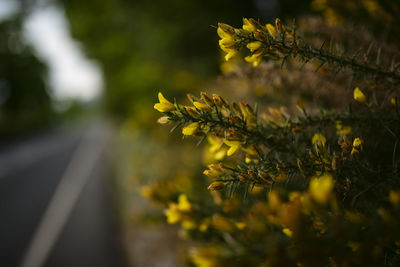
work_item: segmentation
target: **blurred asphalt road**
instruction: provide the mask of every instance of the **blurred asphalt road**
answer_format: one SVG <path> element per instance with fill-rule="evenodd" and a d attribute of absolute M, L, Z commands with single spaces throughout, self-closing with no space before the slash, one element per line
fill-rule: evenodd
<path fill-rule="evenodd" d="M 121 266 L 120 250 L 118 244 L 108 176 L 107 145 L 111 135 L 110 129 L 98 122 L 70 131 L 55 130 L 18 141 L 0 146 L 0 266 L 12 267 L 16 266 L 33 267 L 60 267 Z"/>

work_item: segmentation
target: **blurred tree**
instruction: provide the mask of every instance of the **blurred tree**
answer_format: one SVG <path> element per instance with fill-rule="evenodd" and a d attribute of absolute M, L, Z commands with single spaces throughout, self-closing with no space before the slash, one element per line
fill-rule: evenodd
<path fill-rule="evenodd" d="M 45 80 L 47 73 L 47 66 L 36 57 L 32 48 L 24 42 L 22 35 L 22 29 L 23 15 L 17 14 L 11 18 L 0 23 L 0 135 L 8 135 L 45 125 L 50 121 L 53 115 L 51 104 L 51 100 L 46 88 Z"/>
<path fill-rule="evenodd" d="M 216 42 L 215 29 L 209 25 L 216 25 L 217 21 L 224 20 L 228 22 L 238 21 L 243 16 L 251 15 L 256 12 L 252 1 L 214 1 L 210 0 L 198 1 L 185 1 L 179 0 L 163 1 L 91 0 L 87 1 L 71 0 L 61 0 L 65 7 L 70 23 L 73 36 L 83 42 L 88 55 L 99 60 L 103 67 L 106 84 L 106 105 L 114 114 L 120 117 L 125 117 L 132 112 L 137 112 L 141 106 L 147 106 L 146 102 L 154 101 L 155 91 L 165 88 L 176 91 L 199 88 L 204 77 L 217 72 L 218 67 L 216 58 L 218 54 Z"/>

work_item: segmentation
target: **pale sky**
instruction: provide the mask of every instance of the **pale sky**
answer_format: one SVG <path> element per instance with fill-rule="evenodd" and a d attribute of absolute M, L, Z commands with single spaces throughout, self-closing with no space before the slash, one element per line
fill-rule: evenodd
<path fill-rule="evenodd" d="M 41 7 L 43 8 L 37 8 L 26 21 L 24 28 L 26 38 L 35 48 L 42 59 L 48 63 L 50 70 L 49 81 L 52 96 L 57 100 L 73 98 L 89 101 L 101 95 L 103 84 L 102 73 L 100 68 L 95 62 L 88 59 L 84 54 L 82 49 L 78 43 L 71 39 L 68 22 L 62 9 L 54 6 Z M 0 0 L 0 20 L 4 18 L 16 8 L 12 0 Z"/>

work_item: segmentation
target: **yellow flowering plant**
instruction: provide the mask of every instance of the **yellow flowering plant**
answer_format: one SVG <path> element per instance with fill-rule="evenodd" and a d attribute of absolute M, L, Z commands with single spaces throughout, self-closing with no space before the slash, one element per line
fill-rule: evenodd
<path fill-rule="evenodd" d="M 243 27 L 237 28 L 222 23 L 218 24 L 217 33 L 220 38 L 219 44 L 227 61 L 239 54 L 254 67 L 260 68 L 279 60 L 281 64 L 272 63 L 273 68 L 300 66 L 300 72 L 304 64 L 317 62 L 317 71 L 326 66 L 325 71 L 355 78 L 351 87 L 355 88 L 342 99 L 346 104 L 319 110 L 298 101 L 287 109 L 275 107 L 264 101 L 265 106 L 249 104 L 242 100 L 230 101 L 218 93 L 201 92 L 199 97 L 188 95 L 188 103 L 172 103 L 159 93 L 159 102 L 153 107 L 163 115 L 158 121 L 172 130 L 181 129 L 183 136 L 195 139 L 198 145 L 204 143 L 205 152 L 212 155 L 200 172 L 208 182 L 203 189 L 208 189 L 208 195 L 204 191 L 178 192 L 165 205 L 165 214 L 169 224 L 180 224 L 181 238 L 191 240 L 187 245 L 186 262 L 188 266 L 398 266 L 400 262 L 400 168 L 400 158 L 398 146 L 400 135 L 400 115 L 397 103 L 390 100 L 394 91 L 399 89 L 400 75 L 397 69 L 376 65 L 322 47 L 316 48 L 303 39 L 295 26 L 286 26 L 277 18 L 274 23 L 264 25 L 253 19 L 243 19 Z M 370 82 L 368 86 L 361 82 L 362 78 Z M 244 56 L 240 52 L 244 49 L 250 54 Z M 314 75 L 325 75 L 319 72 Z"/>

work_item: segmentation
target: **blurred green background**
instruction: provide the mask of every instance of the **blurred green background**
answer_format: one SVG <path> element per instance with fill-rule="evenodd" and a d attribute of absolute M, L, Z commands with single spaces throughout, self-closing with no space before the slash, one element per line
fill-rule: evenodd
<path fill-rule="evenodd" d="M 117 122 L 133 116 L 139 123 L 148 121 L 149 112 L 143 112 L 154 102 L 157 91 L 163 91 L 179 97 L 183 92 L 201 90 L 209 78 L 218 74 L 221 55 L 218 47 L 215 26 L 221 21 L 237 26 L 243 17 L 255 17 L 265 20 L 281 15 L 290 16 L 309 11 L 309 1 L 269 0 L 239 1 L 210 1 L 190 1 L 174 0 L 166 1 L 90 0 L 86 1 L 74 0 L 17 0 L 13 1 L 3 0 L 3 7 L 12 6 L 12 11 L 3 18 L 0 27 L 1 34 L 0 91 L 0 133 L 4 136 L 25 132 L 65 119 L 89 106 L 83 102 L 91 102 L 90 107 L 100 107 Z M 77 43 L 84 57 L 97 61 L 104 82 L 102 97 L 83 101 L 78 97 L 61 98 L 54 99 L 54 89 L 49 81 L 49 62 L 40 55 L 26 36 L 26 27 L 32 14 L 42 14 L 44 10 L 55 7 L 60 16 L 65 16 L 67 20 L 66 30 Z M 39 31 L 36 35 L 47 34 Z"/>

